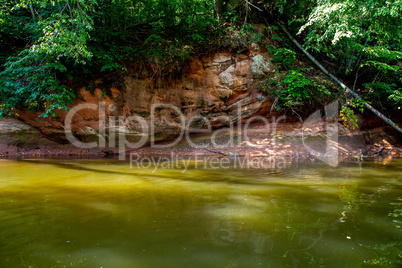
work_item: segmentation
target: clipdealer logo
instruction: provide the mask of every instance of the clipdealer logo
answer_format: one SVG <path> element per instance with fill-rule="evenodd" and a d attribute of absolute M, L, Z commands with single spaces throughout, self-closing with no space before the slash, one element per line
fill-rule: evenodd
<path fill-rule="evenodd" d="M 236 155 L 230 156 L 217 157 L 205 156 L 204 154 L 196 153 L 192 158 L 183 158 L 173 154 L 169 156 L 143 156 L 137 153 L 130 153 L 130 168 L 152 169 L 151 173 L 154 173 L 161 169 L 180 169 L 182 173 L 186 172 L 189 168 L 200 169 L 227 169 L 231 168 L 252 169 L 280 169 L 286 167 L 286 160 L 282 157 L 273 155 L 255 156 L 248 154 L 241 156 Z"/>
<path fill-rule="evenodd" d="M 206 117 L 199 115 L 189 118 L 187 118 L 178 107 L 170 104 L 152 104 L 150 116 L 147 119 L 141 116 L 135 115 L 127 117 L 121 116 L 107 116 L 105 103 L 101 102 L 98 104 L 80 104 L 72 108 L 67 115 L 65 121 L 65 133 L 67 138 L 74 146 L 85 149 L 96 148 L 118 148 L 119 156 L 120 160 L 126 160 L 127 149 L 138 149 L 149 143 L 151 148 L 169 148 L 175 146 L 184 138 L 190 147 L 197 149 L 207 148 L 207 146 L 195 143 L 191 138 L 191 134 L 198 133 L 210 133 L 210 143 L 214 148 L 227 148 L 245 143 L 249 147 L 262 149 L 266 148 L 266 145 L 258 144 L 252 142 L 249 137 L 249 132 L 261 132 L 271 138 L 270 148 L 275 149 L 276 144 L 277 124 L 281 121 L 287 119 L 284 115 L 277 118 L 273 116 L 270 120 L 262 116 L 253 116 L 247 119 L 245 123 L 242 123 L 242 111 L 240 105 L 237 105 L 236 114 L 236 118 L 233 119 L 228 116 L 220 116 L 220 119 L 227 121 L 229 126 L 217 130 L 213 130 L 211 121 Z M 336 101 L 325 107 L 325 120 L 324 122 L 320 110 L 309 116 L 303 123 L 303 130 L 320 121 L 323 122 L 326 130 L 326 141 L 325 152 L 319 152 L 310 147 L 305 141 L 308 135 L 303 131 L 302 144 L 307 151 L 316 158 L 332 166 L 338 166 L 338 123 L 336 119 L 338 114 L 338 102 Z M 82 142 L 76 137 L 72 128 L 74 117 L 78 115 L 83 109 L 87 109 L 98 111 L 99 120 L 98 131 L 93 130 L 93 134 L 98 137 L 98 141 Z M 162 109 L 170 110 L 170 113 L 176 116 L 177 125 L 180 132 L 174 140 L 161 144 L 156 144 L 156 128 L 158 121 L 157 111 Z M 126 129 L 129 124 L 135 124 L 136 142 L 127 140 L 127 134 L 133 135 Z M 262 129 L 254 129 L 250 128 L 251 123 L 255 121 L 261 121 L 266 126 Z M 228 139 L 223 143 L 219 141 L 219 134 L 224 132 L 229 133 Z M 203 123 L 203 128 L 190 128 L 194 122 Z M 115 106 L 109 106 L 109 111 L 114 111 Z M 267 151 L 270 158 L 271 156 L 271 151 Z M 152 161 L 141 160 L 143 163 Z M 215 166 L 214 162 L 210 166 Z M 252 163 L 248 161 L 245 163 Z"/>

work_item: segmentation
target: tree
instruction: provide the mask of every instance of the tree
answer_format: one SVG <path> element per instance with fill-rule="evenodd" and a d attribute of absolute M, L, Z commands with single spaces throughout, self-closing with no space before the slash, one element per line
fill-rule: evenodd
<path fill-rule="evenodd" d="M 30 1 L 28 6 L 27 1 L 20 1 L 6 9 L 2 9 L 2 24 L 12 25 L 19 20 L 25 20 L 24 34 L 29 36 L 31 45 L 20 50 L 8 59 L 1 74 L 0 85 L 0 98 L 7 101 L 1 105 L 0 116 L 13 115 L 16 107 L 25 107 L 29 109 L 41 109 L 45 110 L 44 116 L 50 115 L 56 109 L 67 109 L 67 104 L 71 102 L 74 95 L 71 89 L 60 83 L 58 76 L 67 71 L 66 65 L 83 64 L 93 56 L 88 50 L 86 43 L 92 28 L 92 22 L 85 11 L 91 8 L 90 0 L 86 6 L 78 0 L 68 1 L 63 4 L 50 4 L 46 1 Z M 30 10 L 31 19 L 24 16 L 23 10 Z"/>
<path fill-rule="evenodd" d="M 386 103 L 396 109 L 402 104 L 401 92 L 402 84 L 402 69 L 400 65 L 402 58 L 402 1 L 398 0 L 319 0 L 309 16 L 306 23 L 300 28 L 299 33 L 307 32 L 305 47 L 313 51 L 324 53 L 338 66 L 346 81 L 353 85 L 353 89 L 364 92 L 365 98 L 369 100 L 374 104 L 382 106 Z"/>
<path fill-rule="evenodd" d="M 67 86 L 66 80 L 73 78 L 77 79 L 88 78 L 100 72 L 120 72 L 125 70 L 123 62 L 138 59 L 157 62 L 161 65 L 175 65 L 176 62 L 183 61 L 215 33 L 217 21 L 214 15 L 213 0 L 122 0 L 33 0 L 29 1 L 15 0 L 3 0 L 0 9 L 0 48 L 4 48 L 0 53 L 0 100 L 0 117 L 15 115 L 17 109 L 29 109 L 43 112 L 42 116 L 52 115 L 55 109 L 67 109 L 75 95 L 74 90 Z"/>

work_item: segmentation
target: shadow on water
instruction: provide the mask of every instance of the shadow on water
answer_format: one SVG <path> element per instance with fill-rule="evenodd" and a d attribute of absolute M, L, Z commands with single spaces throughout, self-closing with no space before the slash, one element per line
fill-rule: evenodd
<path fill-rule="evenodd" d="M 93 168 L 85 167 L 80 164 L 77 164 L 64 162 L 49 160 L 42 161 L 32 160 L 21 160 L 19 161 L 32 164 L 49 165 L 55 166 L 59 168 L 72 170 L 83 171 L 106 174 L 119 175 L 125 175 L 138 176 L 138 174 L 127 172 L 116 171 L 106 170 L 102 170 Z"/>
<path fill-rule="evenodd" d="M 189 169 L 187 173 L 174 169 L 152 173 L 152 168 L 125 170 L 126 162 L 100 161 L 22 160 L 30 165 L 22 167 L 28 170 L 34 165 L 51 165 L 55 167 L 52 174 L 72 172 L 77 179 L 86 174 L 97 174 L 81 184 L 64 176 L 59 181 L 51 177 L 37 184 L 24 185 L 8 189 L 12 194 L 0 197 L 0 266 L 13 267 L 11 263 L 37 267 L 61 267 L 65 266 L 86 267 L 163 267 L 167 264 L 172 267 L 365 267 L 367 261 L 382 261 L 389 266 L 396 267 L 401 236 L 388 214 L 398 208 L 400 177 L 393 179 L 400 170 L 398 166 L 382 166 L 367 164 L 367 169 L 361 169 L 355 162 L 332 169 L 320 164 L 317 169 L 310 166 L 292 167 L 282 170 L 239 170 Z M 122 179 L 139 178 L 145 183 L 124 185 Z M 37 168 L 45 174 L 50 167 Z M 99 184 L 91 184 L 96 178 L 100 178 Z M 194 187 L 185 181 L 200 183 Z M 18 254 L 24 255 L 24 260 L 18 260 Z"/>
<path fill-rule="evenodd" d="M 170 169 L 156 170 L 154 166 L 146 168 L 130 167 L 130 163 L 126 161 L 96 159 L 91 161 L 85 160 L 77 160 L 68 162 L 60 160 L 19 160 L 30 164 L 51 165 L 61 169 L 80 171 L 99 174 L 127 176 L 149 182 L 160 179 L 167 180 L 165 179 L 198 183 L 221 183 L 233 185 L 244 185 L 288 187 L 295 178 L 301 180 L 298 186 L 314 191 L 314 188 L 304 186 L 311 186 L 316 182 L 321 185 L 323 179 L 327 183 L 338 183 L 337 179 L 355 178 L 371 176 L 373 180 L 381 181 L 379 174 L 387 174 L 391 172 L 398 174 L 402 169 L 401 161 L 396 161 L 382 165 L 369 161 L 361 163 L 354 161 L 348 161 L 342 162 L 338 167 L 330 167 L 323 163 L 314 163 L 308 162 L 299 164 L 291 161 L 289 165 L 282 169 L 272 168 L 230 168 L 226 169 L 204 168 L 197 168 L 191 165 L 185 170 L 176 169 L 173 164 Z M 362 171 L 375 168 L 377 172 L 364 172 Z M 109 168 L 107 169 L 96 168 L 101 166 Z M 122 168 L 131 170 L 130 172 L 122 170 Z M 319 181 L 314 180 L 319 177 Z"/>
<path fill-rule="evenodd" d="M 228 172 L 224 172 L 220 169 L 201 169 L 205 172 L 198 173 L 196 177 L 191 174 L 186 176 L 186 172 L 194 172 L 195 168 L 191 167 L 187 170 L 175 170 L 174 168 L 165 170 L 162 174 L 158 174 L 158 172 L 152 172 L 154 168 L 142 169 L 144 172 L 135 172 L 138 168 L 132 168 L 133 172 L 129 172 L 113 170 L 109 170 L 94 168 L 78 163 L 64 162 L 60 160 L 46 160 L 42 161 L 34 160 L 19 160 L 22 162 L 37 165 L 51 165 L 61 169 L 74 170 L 102 174 L 119 175 L 135 177 L 145 181 L 149 181 L 153 179 L 161 179 L 182 180 L 200 183 L 209 182 L 234 184 L 255 185 L 267 185 L 268 182 L 270 186 L 284 186 L 285 184 L 271 182 L 261 179 L 270 176 L 279 177 L 284 174 L 283 170 L 273 169 L 257 170 L 254 174 L 255 177 L 250 176 L 250 170 L 243 172 L 240 170 L 232 169 L 231 172 L 238 172 L 237 176 L 244 178 L 240 180 L 229 179 L 232 178 Z M 127 164 L 127 168 L 130 168 L 128 162 L 115 161 L 110 163 L 122 166 Z M 96 161 L 91 164 L 100 165 Z M 111 162 L 106 162 L 105 168 L 109 163 Z M 168 172 L 172 173 L 174 174 L 169 174 Z"/>

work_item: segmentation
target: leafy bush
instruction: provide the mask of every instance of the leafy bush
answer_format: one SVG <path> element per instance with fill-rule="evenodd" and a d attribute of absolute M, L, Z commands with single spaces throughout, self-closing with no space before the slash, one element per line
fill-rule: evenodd
<path fill-rule="evenodd" d="M 71 89 L 60 83 L 60 77 L 68 71 L 67 66 L 84 65 L 93 55 L 88 51 L 86 43 L 88 33 L 91 29 L 91 23 L 81 12 L 73 12 L 75 17 L 71 17 L 67 14 L 62 15 L 58 13 L 53 14 L 37 22 L 35 31 L 37 40 L 29 48 L 25 48 L 15 56 L 9 57 L 4 65 L 4 71 L 0 73 L 0 98 L 6 101 L 0 110 L 0 117 L 12 116 L 15 112 L 15 108 L 19 107 L 37 111 L 38 110 L 44 111 L 43 116 L 53 115 L 55 109 L 68 109 L 67 105 L 71 102 L 75 95 Z"/>
<path fill-rule="evenodd" d="M 281 110 L 289 108 L 302 113 L 303 114 L 310 109 L 302 109 L 307 106 L 314 107 L 320 103 L 324 103 L 328 100 L 331 93 L 326 87 L 312 79 L 305 76 L 302 72 L 307 70 L 304 68 L 300 68 L 295 70 L 291 70 L 288 72 L 277 75 L 276 80 L 270 80 L 264 87 L 265 91 L 275 97 L 275 102 L 277 110 Z"/>
<path fill-rule="evenodd" d="M 295 52 L 291 50 L 286 48 L 282 48 L 274 49 L 271 47 L 270 51 L 274 51 L 274 55 L 271 59 L 271 61 L 272 61 L 279 64 L 283 69 L 288 69 L 290 68 L 295 64 L 296 60 L 296 54 Z"/>
<path fill-rule="evenodd" d="M 360 100 L 361 99 L 352 98 L 343 105 L 342 106 L 341 110 L 339 115 L 343 122 L 343 125 L 353 130 L 354 129 L 358 127 L 357 121 L 357 117 L 355 113 L 356 110 L 363 114 L 364 108 L 364 101 Z"/>

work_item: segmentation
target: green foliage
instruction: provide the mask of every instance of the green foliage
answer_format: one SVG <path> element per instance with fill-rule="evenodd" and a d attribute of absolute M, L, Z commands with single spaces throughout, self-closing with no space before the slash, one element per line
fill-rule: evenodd
<path fill-rule="evenodd" d="M 270 51 L 274 53 L 274 55 L 271 59 L 272 61 L 277 63 L 279 64 L 281 68 L 287 69 L 292 68 L 296 61 L 296 53 L 293 51 L 289 49 L 285 48 L 281 48 L 275 49 L 271 47 Z"/>
<path fill-rule="evenodd" d="M 318 0 L 304 25 L 300 28 L 299 33 L 306 33 L 306 47 L 315 52 L 325 53 L 329 60 L 339 68 L 346 80 L 351 79 L 354 85 L 363 85 L 367 90 L 363 97 L 373 101 L 373 104 L 383 106 L 387 105 L 396 109 L 398 102 L 397 91 L 402 85 L 402 71 L 400 65 L 402 58 L 402 2 L 398 0 L 340 0 Z"/>
<path fill-rule="evenodd" d="M 58 78 L 60 74 L 67 72 L 67 65 L 84 64 L 91 58 L 92 54 L 87 50 L 86 41 L 92 28 L 92 23 L 83 10 L 72 10 L 68 13 L 51 13 L 54 7 L 46 5 L 46 1 L 40 2 L 38 0 L 37 5 L 43 5 L 43 9 L 38 15 L 42 16 L 40 20 L 32 19 L 30 23 L 26 26 L 34 37 L 34 40 L 31 46 L 22 50 L 16 55 L 8 58 L 0 78 L 0 95 L 2 100 L 7 100 L 1 108 L 0 113 L 0 117 L 13 115 L 16 107 L 22 107 L 34 110 L 40 110 L 44 111 L 43 116 L 47 116 L 53 114 L 55 109 L 68 109 L 67 105 L 70 103 L 75 96 L 71 89 L 61 84 Z M 13 7 L 10 12 L 24 8 L 23 1 Z"/>
<path fill-rule="evenodd" d="M 153 62 L 159 66 L 165 66 L 169 65 L 170 68 L 178 67 L 177 65 L 184 62 L 188 57 L 192 51 L 190 46 L 183 46 L 179 40 L 168 40 L 156 34 L 152 34 L 145 42 L 145 44 L 148 48 L 145 52 L 145 54 L 148 58 L 149 62 Z M 195 38 L 200 38 L 199 36 Z M 191 36 L 194 37 L 194 35 Z"/>
<path fill-rule="evenodd" d="M 393 101 L 395 104 L 396 107 L 398 104 L 398 109 L 400 109 L 400 107 L 402 104 L 402 94 L 400 90 L 395 90 L 394 89 L 393 94 L 390 95 L 388 99 Z"/>
<path fill-rule="evenodd" d="M 29 109 L 41 112 L 43 116 L 53 115 L 56 109 L 67 109 L 75 95 L 73 90 L 65 85 L 68 79 L 79 79 L 93 76 L 100 72 L 122 72 L 126 70 L 125 62 L 135 59 L 155 63 L 159 69 L 167 68 L 171 70 L 183 63 L 189 55 L 205 45 L 217 33 L 218 21 L 214 14 L 214 0 L 129 0 L 125 1 L 105 0 L 76 0 L 60 1 L 38 0 L 27 1 L 3 0 L 0 9 L 0 88 L 0 117 L 15 115 L 16 109 Z"/>
<path fill-rule="evenodd" d="M 265 87 L 266 91 L 276 97 L 276 108 L 280 110 L 289 108 L 299 112 L 308 112 L 303 108 L 308 105 L 313 106 L 327 102 L 331 93 L 325 86 L 306 76 L 302 72 L 306 71 L 305 67 L 294 70 L 290 70 L 289 72 L 278 75 L 276 79 L 268 82 Z"/>
<path fill-rule="evenodd" d="M 2 0 L 0 8 L 0 117 L 14 114 L 17 109 L 30 109 L 39 111 L 45 116 L 53 114 L 56 109 L 65 109 L 75 96 L 74 90 L 66 86 L 68 81 L 91 78 L 107 72 L 125 72 L 132 61 L 150 64 L 161 73 L 178 71 L 189 56 L 210 46 L 217 47 L 232 47 L 242 52 L 250 43 L 262 44 L 266 41 L 263 33 L 254 30 L 250 22 L 267 23 L 266 18 L 248 3 L 241 0 L 127 0 L 123 1 L 109 0 L 33 0 L 29 1 L 15 0 Z M 261 1 L 252 3 L 270 14 L 269 20 L 283 20 L 291 31 L 302 33 L 307 48 L 322 56 L 343 75 L 345 82 L 354 84 L 373 105 L 379 104 L 396 109 L 402 105 L 401 89 L 402 85 L 402 2 L 398 0 L 299 0 L 282 0 L 278 1 Z M 283 108 L 301 109 L 302 105 L 326 102 L 328 94 L 319 82 L 304 75 L 302 69 L 294 70 L 297 55 L 289 48 L 271 48 L 272 61 L 278 63 L 281 70 L 288 73 L 278 75 L 273 94 L 278 98 L 278 105 Z M 285 40 L 274 33 L 270 41 L 281 43 Z M 269 26 L 276 32 L 275 26 Z"/>
<path fill-rule="evenodd" d="M 316 0 L 297 0 L 299 1 L 291 0 L 276 0 L 278 1 L 264 0 L 264 7 L 275 20 L 282 21 L 286 24 L 292 29 L 298 29 L 305 23 L 308 16 L 311 11 L 315 6 Z"/>
<path fill-rule="evenodd" d="M 363 113 L 364 109 L 364 101 L 360 99 L 355 98 L 351 98 L 353 99 L 348 100 L 342 107 L 339 115 L 343 122 L 343 125 L 353 130 L 354 129 L 358 127 L 357 121 L 358 123 L 357 117 L 355 111 L 360 111 L 358 112 Z"/>
<path fill-rule="evenodd" d="M 350 128 L 350 129 L 354 129 L 358 127 L 357 121 L 357 117 L 355 113 L 350 107 L 346 106 L 342 106 L 341 110 L 339 115 L 342 121 L 344 126 Z"/>

